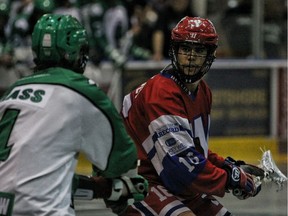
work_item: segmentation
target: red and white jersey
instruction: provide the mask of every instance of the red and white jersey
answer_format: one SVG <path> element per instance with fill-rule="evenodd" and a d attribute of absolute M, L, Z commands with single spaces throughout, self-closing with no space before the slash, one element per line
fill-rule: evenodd
<path fill-rule="evenodd" d="M 164 71 L 153 77 L 129 94 L 125 96 L 123 103 L 122 113 L 128 132 L 137 144 L 138 152 L 138 156 L 141 161 L 139 169 L 139 173 L 148 179 L 150 184 L 162 184 L 173 194 L 185 197 L 191 197 L 195 196 L 199 193 L 204 193 L 210 195 L 224 196 L 227 177 L 226 172 L 220 168 L 224 162 L 223 158 L 212 152 L 208 149 L 208 139 L 210 123 L 210 114 L 212 99 L 211 91 L 205 82 L 201 79 L 196 95 L 190 95 L 179 86 L 173 76 Z"/>

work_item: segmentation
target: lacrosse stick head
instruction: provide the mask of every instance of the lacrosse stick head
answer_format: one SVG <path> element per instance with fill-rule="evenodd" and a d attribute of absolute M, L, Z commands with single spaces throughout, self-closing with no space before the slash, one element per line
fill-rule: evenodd
<path fill-rule="evenodd" d="M 268 182 L 272 182 L 277 183 L 279 191 L 283 186 L 284 184 L 288 179 L 280 170 L 277 166 L 273 158 L 270 150 L 266 150 L 268 151 L 263 151 L 263 154 L 260 163 L 259 167 L 263 169 L 265 174 L 264 181 Z"/>

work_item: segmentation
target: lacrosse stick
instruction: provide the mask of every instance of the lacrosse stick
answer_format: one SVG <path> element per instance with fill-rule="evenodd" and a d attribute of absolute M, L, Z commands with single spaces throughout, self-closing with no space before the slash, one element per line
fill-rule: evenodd
<path fill-rule="evenodd" d="M 241 168 L 247 173 L 251 174 L 253 178 L 256 187 L 259 187 L 262 183 L 263 182 L 267 183 L 268 182 L 276 183 L 278 187 L 277 191 L 278 191 L 282 189 L 284 184 L 288 179 L 280 170 L 277 166 L 273 158 L 270 150 L 265 151 L 261 150 L 263 153 L 262 157 L 260 161 L 260 165 L 256 166 L 255 165 L 247 164 L 240 165 Z M 239 189 L 233 189 L 233 194 L 241 199 L 242 193 L 243 192 Z"/>
<path fill-rule="evenodd" d="M 282 188 L 284 184 L 288 179 L 280 170 L 277 166 L 273 158 L 270 150 L 264 151 L 261 149 L 263 153 L 262 157 L 260 161 L 260 165 L 257 166 L 246 164 L 240 166 L 244 171 L 254 176 L 260 180 L 264 182 L 272 182 L 277 184 L 280 190 Z"/>

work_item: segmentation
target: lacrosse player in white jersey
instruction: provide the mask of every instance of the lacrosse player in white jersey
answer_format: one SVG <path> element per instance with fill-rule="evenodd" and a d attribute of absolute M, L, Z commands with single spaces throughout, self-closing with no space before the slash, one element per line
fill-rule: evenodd
<path fill-rule="evenodd" d="M 39 19 L 34 28 L 32 36 L 32 49 L 35 55 L 35 73 L 14 83 L 0 99 L 0 215 L 28 216 L 62 216 L 75 215 L 75 211 L 71 205 L 72 189 L 72 178 L 76 179 L 76 196 L 80 194 L 92 198 L 103 198 L 119 211 L 126 208 L 129 199 L 139 200 L 144 199 L 148 188 L 147 181 L 137 174 L 137 154 L 134 144 L 126 132 L 120 116 L 108 97 L 97 87 L 95 83 L 82 75 L 88 59 L 88 42 L 86 30 L 82 26 L 77 19 L 69 15 L 58 15 L 46 14 Z M 78 176 L 74 174 L 78 156 L 81 151 L 93 165 L 94 177 Z M 118 201 L 121 208 L 117 209 Z"/>

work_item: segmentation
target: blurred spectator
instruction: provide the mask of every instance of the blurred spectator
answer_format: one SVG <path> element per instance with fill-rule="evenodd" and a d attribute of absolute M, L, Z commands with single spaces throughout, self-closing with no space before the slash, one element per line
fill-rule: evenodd
<path fill-rule="evenodd" d="M 170 34 L 172 27 L 174 27 L 179 20 L 181 18 L 186 15 L 191 16 L 195 15 L 192 12 L 191 0 L 180 0 L 175 3 L 175 1 L 169 0 L 148 0 L 144 1 L 138 0 L 133 0 L 133 7 L 131 7 L 131 0 L 129 7 L 131 16 L 130 18 L 131 28 L 129 32 L 133 41 L 133 45 L 138 52 L 133 52 L 133 48 L 130 52 L 134 59 L 145 59 L 162 60 L 168 58 L 168 53 L 170 38 Z M 142 56 L 137 56 L 137 54 L 142 54 Z"/>
<path fill-rule="evenodd" d="M 253 45 L 252 43 L 253 31 L 253 1 L 247 0 L 231 0 L 227 2 L 228 6 L 223 15 L 222 21 L 222 25 L 225 29 L 225 34 L 226 34 L 228 43 L 231 48 L 231 57 L 242 58 L 246 58 L 253 57 L 255 54 L 252 49 Z M 264 58 L 287 58 L 287 6 L 284 0 L 266 0 L 262 2 L 264 3 L 263 20 L 263 54 L 262 52 Z"/>
<path fill-rule="evenodd" d="M 231 49 L 230 45 L 227 40 L 227 31 L 226 33 L 227 28 L 226 27 L 222 25 L 222 18 L 224 13 L 227 9 L 228 7 L 227 0 L 216 0 L 218 1 L 212 0 L 208 0 L 207 4 L 210 6 L 206 8 L 206 13 L 204 16 L 208 17 L 211 21 L 212 20 L 215 27 L 219 36 L 219 40 L 218 45 L 216 56 L 218 58 L 231 58 Z M 193 2 L 193 6 L 199 1 L 199 0 Z"/>
<path fill-rule="evenodd" d="M 5 34 L 6 42 L 11 48 L 10 52 L 5 54 L 11 55 L 10 56 L 11 60 L 16 58 L 15 57 L 15 48 L 21 46 L 25 43 L 22 38 L 24 38 L 28 32 L 28 26 L 29 26 L 27 17 L 32 13 L 33 7 L 33 1 L 31 0 L 25 0 L 19 1 L 21 0 L 17 1 L 13 1 L 11 2 L 11 6 L 9 12 L 9 17 L 5 27 Z"/>
<path fill-rule="evenodd" d="M 225 29 L 225 33 L 227 37 L 227 41 L 231 49 L 231 56 L 233 57 L 244 58 L 248 57 L 252 55 L 252 27 L 251 29 L 252 23 L 252 6 L 253 2 L 249 0 L 236 0 L 232 3 L 228 1 L 228 6 L 223 15 L 222 21 L 222 25 Z"/>
<path fill-rule="evenodd" d="M 14 71 L 18 74 L 17 77 L 20 78 L 29 74 L 32 73 L 32 68 L 30 68 L 34 66 L 32 52 L 30 48 L 31 44 L 31 34 L 34 26 L 39 17 L 46 13 L 52 12 L 55 6 L 54 0 L 21 0 L 17 1 L 13 1 L 11 4 L 11 9 L 9 13 L 9 19 L 6 26 L 5 31 L 6 42 L 11 47 L 10 58 L 12 59 Z"/>
<path fill-rule="evenodd" d="M 71 15 L 75 17 L 80 21 L 81 21 L 81 18 L 79 12 L 79 7 L 78 9 L 76 0 L 61 0 L 56 3 L 56 7 L 53 13 L 58 14 L 67 14 Z"/>
<path fill-rule="evenodd" d="M 82 21 L 90 36 L 90 41 L 89 41 L 91 49 L 90 58 L 94 64 L 98 64 L 104 60 L 112 60 L 116 67 L 123 67 L 127 59 L 126 56 L 121 53 L 120 40 L 127 31 L 129 26 L 127 11 L 125 7 L 123 6 L 121 1 L 115 0 L 78 0 L 78 4 L 80 8 L 80 12 Z"/>
<path fill-rule="evenodd" d="M 10 5 L 8 15 L 8 19 L 5 26 L 4 33 L 5 39 L 3 40 L 5 44 L 5 49 L 1 56 L 1 61 L 3 64 L 0 69 L 1 83 L 0 85 L 5 88 L 23 76 L 30 74 L 33 71 L 29 68 L 32 64 L 32 54 L 31 50 L 27 48 L 30 44 L 30 37 L 28 37 L 29 31 L 29 23 L 28 19 L 32 12 L 34 7 L 33 0 L 20 0 L 16 1 L 10 1 L 9 3 Z"/>
<path fill-rule="evenodd" d="M 264 21 L 263 38 L 264 42 L 265 58 L 287 58 L 287 6 L 287 2 L 280 0 L 265 0 Z"/>
<path fill-rule="evenodd" d="M 33 0 L 33 4 L 34 4 L 33 10 L 31 14 L 28 19 L 29 25 L 29 33 L 28 31 L 29 37 L 33 34 L 32 33 L 34 28 L 34 26 L 38 20 L 43 14 L 47 13 L 51 13 L 55 10 L 56 6 L 55 1 L 57 0 Z"/>
<path fill-rule="evenodd" d="M 169 58 L 168 54 L 169 52 L 170 37 L 170 33 L 172 29 L 182 17 L 187 16 L 193 17 L 197 15 L 192 11 L 191 0 L 178 0 L 177 3 L 172 0 L 151 0 L 150 2 L 156 11 L 157 14 L 159 14 L 155 28 L 152 37 L 153 60 L 161 60 Z"/>
<path fill-rule="evenodd" d="M 148 1 L 134 0 L 132 6 L 128 6 L 129 10 L 130 17 L 130 25 L 131 25 L 129 30 L 126 34 L 124 40 L 125 38 L 125 52 L 129 55 L 130 59 L 137 60 L 141 60 L 150 59 L 152 55 L 152 45 L 151 40 L 154 26 L 158 18 L 158 16 L 151 6 L 148 3 Z"/>
<path fill-rule="evenodd" d="M 8 21 L 10 8 L 10 3 L 12 3 L 8 0 L 0 0 L 0 96 L 1 96 L 9 85 L 15 80 L 15 76 L 13 77 L 10 76 L 9 69 L 13 65 L 13 61 L 11 51 L 12 51 L 11 47 L 7 42 L 7 38 L 6 38 L 4 29 Z"/>
<path fill-rule="evenodd" d="M 7 38 L 5 34 L 5 30 L 4 30 L 8 22 L 9 17 L 10 7 L 11 2 L 8 0 L 1 0 L 0 3 L 0 61 L 1 67 L 7 67 L 11 66 L 12 62 L 12 55 L 11 51 L 12 51 L 11 47 L 7 42 Z"/>

